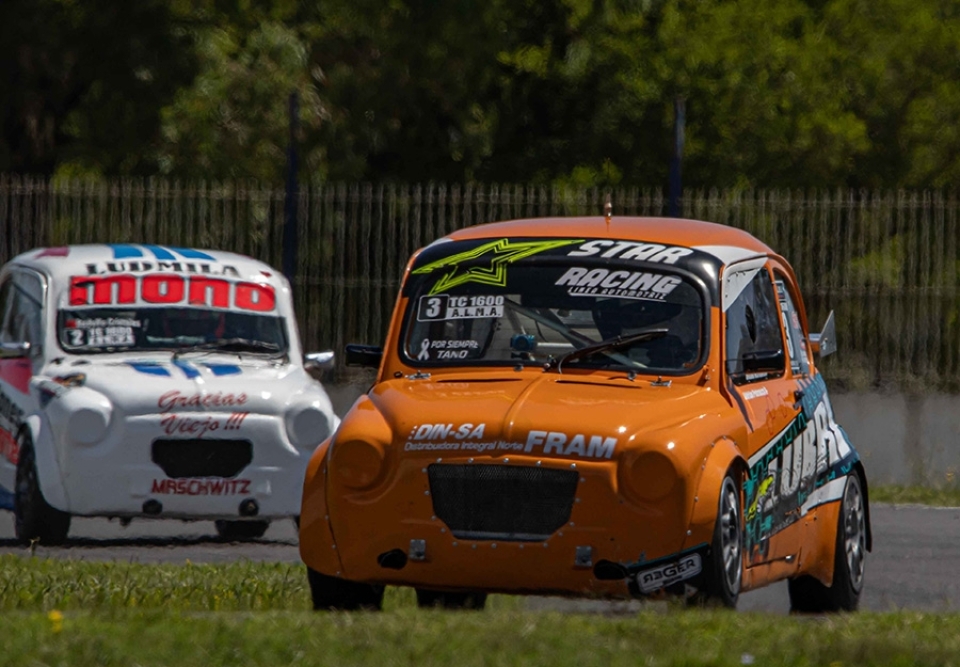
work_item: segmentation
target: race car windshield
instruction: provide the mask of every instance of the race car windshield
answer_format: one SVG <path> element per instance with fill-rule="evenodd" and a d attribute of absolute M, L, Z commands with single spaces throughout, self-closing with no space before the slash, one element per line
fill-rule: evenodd
<path fill-rule="evenodd" d="M 58 336 L 62 348 L 70 353 L 86 354 L 134 351 L 169 350 L 177 352 L 200 351 L 217 351 L 279 355 L 287 352 L 288 346 L 282 317 L 200 308 L 142 307 L 138 308 L 105 308 L 61 309 L 58 316 Z"/>
<path fill-rule="evenodd" d="M 682 274 L 660 267 L 648 270 L 635 265 L 572 265 L 568 262 L 515 262 L 495 278 L 460 265 L 457 273 L 412 275 L 407 290 L 409 301 L 401 352 L 409 363 L 416 366 L 534 364 L 555 368 L 560 359 L 562 369 L 620 367 L 640 373 L 681 374 L 691 372 L 703 362 L 704 305 L 700 290 Z"/>

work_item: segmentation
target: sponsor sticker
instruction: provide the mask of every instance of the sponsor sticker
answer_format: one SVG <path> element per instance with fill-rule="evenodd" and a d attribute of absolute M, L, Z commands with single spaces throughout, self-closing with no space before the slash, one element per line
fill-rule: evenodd
<path fill-rule="evenodd" d="M 209 496 L 250 495 L 251 479 L 197 478 L 179 478 L 177 479 L 152 479 L 150 494 L 169 495 Z"/>
<path fill-rule="evenodd" d="M 674 264 L 681 258 L 694 253 L 691 248 L 672 246 L 665 246 L 660 244 L 612 240 L 591 240 L 583 243 L 575 249 L 568 252 L 568 256 L 575 257 L 583 257 L 616 258 L 622 260 L 635 260 L 656 263 Z"/>
<path fill-rule="evenodd" d="M 504 295 L 494 295 L 455 296 L 442 294 L 422 296 L 419 301 L 417 317 L 419 321 L 440 321 L 462 319 L 498 318 L 503 316 L 504 308 Z"/>
<path fill-rule="evenodd" d="M 418 360 L 425 361 L 433 358 L 444 360 L 466 359 L 480 349 L 480 342 L 471 339 L 463 340 L 438 340 L 422 339 L 417 357 Z"/>
<path fill-rule="evenodd" d="M 184 305 L 198 307 L 232 308 L 246 311 L 267 312 L 276 310 L 277 299 L 274 287 L 268 284 L 249 282 L 237 282 L 205 275 L 181 275 L 174 273 L 153 273 L 147 274 L 110 273 L 101 275 L 75 276 L 70 278 L 69 305 L 74 306 L 115 305 L 140 303 L 156 305 Z"/>
<path fill-rule="evenodd" d="M 689 579 L 698 574 L 702 571 L 701 555 L 694 553 L 681 557 L 678 561 L 641 571 L 636 574 L 636 581 L 642 593 L 651 593 L 678 582 Z"/>
<path fill-rule="evenodd" d="M 459 285 L 473 283 L 502 287 L 507 284 L 507 267 L 517 261 L 533 255 L 581 242 L 577 240 L 556 240 L 516 241 L 505 238 L 484 244 L 467 251 L 455 254 L 417 268 L 411 272 L 416 275 L 443 272 L 428 294 L 436 295 Z"/>
<path fill-rule="evenodd" d="M 567 287 L 567 291 L 570 296 L 600 296 L 663 301 L 681 282 L 680 277 L 649 272 L 620 270 L 603 268 L 571 267 L 556 281 L 555 285 Z"/>
<path fill-rule="evenodd" d="M 141 320 L 131 318 L 112 317 L 108 318 L 72 318 L 65 321 L 65 332 L 72 347 L 114 347 L 132 346 L 136 344 L 135 330 L 143 328 Z"/>

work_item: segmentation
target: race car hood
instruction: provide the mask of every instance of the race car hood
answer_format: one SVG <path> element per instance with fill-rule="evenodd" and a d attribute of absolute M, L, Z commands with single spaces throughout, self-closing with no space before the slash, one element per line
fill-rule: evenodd
<path fill-rule="evenodd" d="M 294 397 L 304 393 L 318 394 L 317 388 L 303 370 L 293 365 L 253 357 L 239 358 L 235 355 L 184 356 L 175 359 L 171 355 L 88 360 L 47 369 L 53 377 L 62 379 L 81 374 L 83 386 L 103 394 L 117 411 L 128 416 L 162 413 L 174 411 L 205 412 L 231 412 L 239 409 L 260 414 L 280 414 Z"/>
<path fill-rule="evenodd" d="M 723 411 L 727 404 L 713 391 L 689 384 L 664 385 L 641 380 L 552 373 L 521 377 L 509 373 L 433 380 L 399 379 L 379 384 L 369 396 L 392 430 L 394 442 L 405 456 L 485 455 L 502 456 L 511 452 L 529 456 L 600 460 L 613 458 L 654 432 Z"/>

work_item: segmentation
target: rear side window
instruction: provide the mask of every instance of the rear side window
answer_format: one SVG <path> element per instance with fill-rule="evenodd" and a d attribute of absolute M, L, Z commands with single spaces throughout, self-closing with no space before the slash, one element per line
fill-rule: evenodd
<path fill-rule="evenodd" d="M 791 364 L 791 368 L 794 375 L 809 375 L 809 363 L 807 355 L 806 341 L 797 310 L 784 281 L 779 278 L 776 282 L 776 287 L 784 330 L 786 334 L 787 346 Z"/>

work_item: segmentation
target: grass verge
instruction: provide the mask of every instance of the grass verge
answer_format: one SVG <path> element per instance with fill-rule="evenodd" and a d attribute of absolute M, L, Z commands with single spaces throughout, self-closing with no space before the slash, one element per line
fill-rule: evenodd
<path fill-rule="evenodd" d="M 19 612 L 5 615 L 0 647 L 5 665 L 151 666 L 184 665 L 222 666 L 337 665 L 454 665 L 466 667 L 500 665 L 600 666 L 673 665 L 955 665 L 960 646 L 957 615 L 901 614 L 858 614 L 827 618 L 769 617 L 764 615 L 676 609 L 617 617 L 581 614 L 539 613 L 510 610 L 474 612 L 421 611 L 407 607 L 381 613 L 321 614 L 305 612 L 209 613 L 121 609 L 106 614 L 79 610 L 62 613 Z"/>
<path fill-rule="evenodd" d="M 935 487 L 895 485 L 878 485 L 869 487 L 870 503 L 879 502 L 901 504 L 919 504 L 933 506 L 960 507 L 960 487 L 951 486 Z"/>
<path fill-rule="evenodd" d="M 960 614 L 869 613 L 817 618 L 685 609 L 673 604 L 645 604 L 639 613 L 612 615 L 525 611 L 522 598 L 492 595 L 484 612 L 450 612 L 417 609 L 412 590 L 388 588 L 383 613 L 315 613 L 310 610 L 303 565 L 247 562 L 211 565 L 155 565 L 46 559 L 0 555 L 0 665 L 154 666 L 365 665 L 464 665 L 578 665 L 936 665 L 955 664 L 960 653 Z"/>

